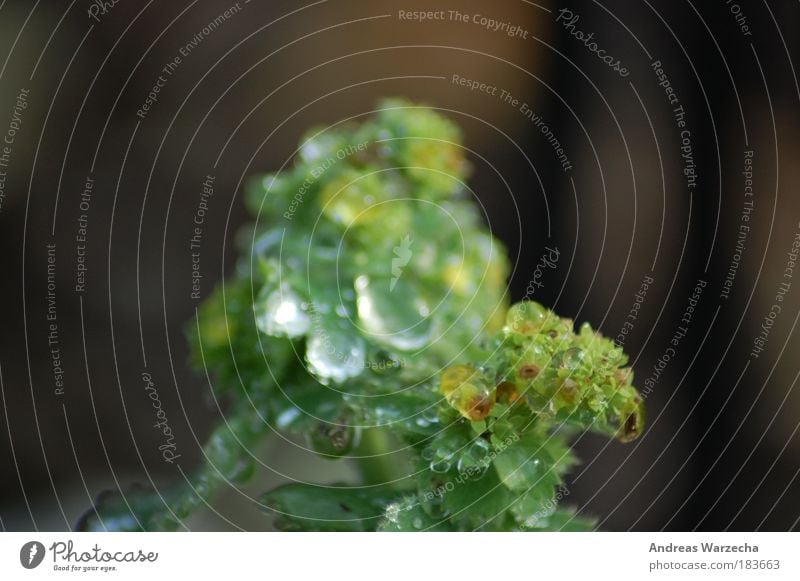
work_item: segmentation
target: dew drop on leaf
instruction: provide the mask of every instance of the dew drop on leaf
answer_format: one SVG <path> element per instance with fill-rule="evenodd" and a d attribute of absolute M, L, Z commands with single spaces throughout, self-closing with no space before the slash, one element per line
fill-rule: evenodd
<path fill-rule="evenodd" d="M 432 325 L 428 316 L 431 310 L 416 294 L 411 286 L 400 278 L 392 285 L 391 280 L 379 278 L 374 279 L 362 274 L 356 279 L 357 307 L 360 322 L 366 332 L 379 342 L 402 351 L 408 351 L 421 348 L 430 340 Z"/>
<path fill-rule="evenodd" d="M 461 453 L 457 465 L 457 469 L 460 474 L 465 477 L 472 480 L 477 480 L 481 478 L 486 474 L 489 464 L 489 455 L 491 451 L 491 446 L 484 438 L 477 438 L 473 443 L 468 446 L 466 450 Z"/>
<path fill-rule="evenodd" d="M 439 422 L 439 416 L 437 410 L 433 407 L 429 407 L 422 412 L 422 416 L 428 423 L 433 424 Z"/>
<path fill-rule="evenodd" d="M 315 326 L 307 343 L 306 352 L 306 359 L 310 372 L 314 375 L 323 383 L 330 381 L 340 383 L 350 378 L 357 376 L 365 370 L 366 345 L 362 338 L 355 334 L 333 326 Z"/>
<path fill-rule="evenodd" d="M 435 473 L 446 473 L 452 468 L 452 462 L 451 462 L 453 455 L 450 450 L 443 448 L 439 448 L 435 452 L 429 466 L 431 471 Z"/>
<path fill-rule="evenodd" d="M 572 371 L 574 371 L 578 369 L 582 363 L 584 358 L 584 352 L 582 349 L 573 347 L 560 354 L 559 361 L 560 366 Z"/>
<path fill-rule="evenodd" d="M 256 326 L 261 332 L 273 336 L 283 336 L 294 338 L 304 335 L 311 326 L 311 319 L 309 315 L 303 308 L 303 301 L 297 294 L 285 285 L 280 288 L 272 291 L 266 297 L 262 297 L 255 303 L 254 308 Z"/>

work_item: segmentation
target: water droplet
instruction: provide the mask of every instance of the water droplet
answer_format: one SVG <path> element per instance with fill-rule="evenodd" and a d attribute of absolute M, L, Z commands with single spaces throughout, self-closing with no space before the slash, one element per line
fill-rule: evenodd
<path fill-rule="evenodd" d="M 526 351 L 531 354 L 532 357 L 538 359 L 542 358 L 545 354 L 545 350 L 543 346 L 537 343 L 532 343 L 527 349 Z"/>
<path fill-rule="evenodd" d="M 416 529 L 421 529 L 423 525 L 423 520 L 419 517 L 415 517 L 412 521 L 412 526 Z"/>
<path fill-rule="evenodd" d="M 309 367 L 309 371 L 324 383 L 329 380 L 339 383 L 363 373 L 365 366 L 366 346 L 362 338 L 355 334 L 332 325 L 321 324 L 315 326 L 307 343 L 306 352 L 306 360 Z"/>
<path fill-rule="evenodd" d="M 506 320 L 507 331 L 514 333 L 525 335 L 533 335 L 539 332 L 544 325 L 548 316 L 548 310 L 537 302 L 527 300 L 516 304 L 511 307 L 507 313 Z"/>
<path fill-rule="evenodd" d="M 470 445 L 470 452 L 474 457 L 479 458 L 488 455 L 491 450 L 491 445 L 483 438 L 478 438 Z"/>
<path fill-rule="evenodd" d="M 427 447 L 422 450 L 421 455 L 422 459 L 427 461 L 431 461 L 434 457 L 435 455 L 435 451 L 432 447 Z"/>
<path fill-rule="evenodd" d="M 266 334 L 274 336 L 286 336 L 290 338 L 294 338 L 304 335 L 311 326 L 311 318 L 302 308 L 303 302 L 301 298 L 285 284 L 280 288 L 273 291 L 265 297 L 260 297 L 254 306 L 255 320 L 257 328 Z"/>
<path fill-rule="evenodd" d="M 432 325 L 428 317 L 429 309 L 414 291 L 413 287 L 402 279 L 395 279 L 394 286 L 389 279 L 372 279 L 363 274 L 357 278 L 355 286 L 358 297 L 357 304 L 359 319 L 365 331 L 377 341 L 402 351 L 407 351 L 421 348 L 430 340 Z"/>
<path fill-rule="evenodd" d="M 339 134 L 334 131 L 325 131 L 320 133 L 306 135 L 306 137 L 300 148 L 299 154 L 302 160 L 307 163 L 313 163 L 318 162 L 322 170 L 327 169 L 330 162 L 328 160 L 336 155 L 336 151 L 341 149 L 344 145 Z"/>
<path fill-rule="evenodd" d="M 497 374 L 497 369 L 492 365 L 481 365 L 478 370 L 482 378 L 486 381 L 493 384 L 496 380 Z"/>
<path fill-rule="evenodd" d="M 560 385 L 553 402 L 557 407 L 566 406 L 572 406 L 577 403 L 580 397 L 580 391 L 578 385 L 574 380 L 567 378 Z"/>
<path fill-rule="evenodd" d="M 490 464 L 490 459 L 489 454 L 491 450 L 490 444 L 482 438 L 477 438 L 461 455 L 458 460 L 457 469 L 462 476 L 468 479 L 477 480 L 483 477 L 486 473 Z"/>
<path fill-rule="evenodd" d="M 442 458 L 449 458 L 452 456 L 452 452 L 447 448 L 443 447 L 440 447 L 436 449 L 436 455 Z"/>
<path fill-rule="evenodd" d="M 430 470 L 435 473 L 445 473 L 449 471 L 452 465 L 449 462 L 442 460 L 431 461 Z"/>
<path fill-rule="evenodd" d="M 584 357 L 584 353 L 582 349 L 578 348 L 570 348 L 560 354 L 558 362 L 560 366 L 572 371 L 574 371 L 579 368 L 583 361 Z"/>
<path fill-rule="evenodd" d="M 384 426 L 391 425 L 395 421 L 396 417 L 395 413 L 390 409 L 378 406 L 372 412 L 375 427 L 376 426 Z"/>
<path fill-rule="evenodd" d="M 321 157 L 322 151 L 318 144 L 312 140 L 308 141 L 301 147 L 300 154 L 304 161 L 308 162 L 312 162 Z"/>
<path fill-rule="evenodd" d="M 430 464 L 430 470 L 435 473 L 447 473 L 451 468 L 453 455 L 451 451 L 445 448 L 438 448 L 435 452 Z"/>
<path fill-rule="evenodd" d="M 320 422 L 307 438 L 310 447 L 316 452 L 324 456 L 342 456 L 348 454 L 359 442 L 361 433 L 360 428 L 351 426 L 344 423 L 351 417 L 348 415 L 344 415 L 334 423 Z"/>
<path fill-rule="evenodd" d="M 422 417 L 431 424 L 439 422 L 439 417 L 438 413 L 434 407 L 429 407 L 422 412 Z"/>
<path fill-rule="evenodd" d="M 370 358 L 367 364 L 371 371 L 380 375 L 390 375 L 395 373 L 400 370 L 400 368 L 404 366 L 404 362 L 402 358 L 398 358 L 383 350 L 378 350 L 370 354 Z"/>

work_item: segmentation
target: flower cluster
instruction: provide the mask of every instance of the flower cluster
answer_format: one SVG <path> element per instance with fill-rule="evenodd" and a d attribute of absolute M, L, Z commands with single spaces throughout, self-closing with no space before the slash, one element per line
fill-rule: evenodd
<path fill-rule="evenodd" d="M 534 301 L 524 301 L 512 306 L 507 315 L 506 324 L 500 333 L 489 342 L 486 359 L 492 364 L 477 368 L 471 365 L 456 365 L 445 369 L 441 376 L 440 388 L 447 401 L 467 419 L 482 420 L 489 415 L 496 401 L 508 404 L 526 404 L 538 417 L 614 433 L 625 443 L 639 436 L 643 427 L 644 411 L 642 399 L 632 384 L 633 371 L 625 366 L 628 358 L 621 349 L 585 322 L 575 334 L 571 319 L 562 318 Z"/>

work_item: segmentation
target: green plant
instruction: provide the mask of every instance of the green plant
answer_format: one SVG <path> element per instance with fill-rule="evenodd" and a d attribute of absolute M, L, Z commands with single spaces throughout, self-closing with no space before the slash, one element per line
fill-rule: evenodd
<path fill-rule="evenodd" d="M 104 495 L 81 523 L 85 529 L 174 530 L 193 508 L 206 503 L 224 482 L 242 483 L 253 475 L 256 463 L 250 449 L 273 430 L 303 435 L 311 448 L 329 459 L 345 458 L 360 468 L 361 482 L 335 485 L 288 484 L 263 495 L 262 509 L 277 514 L 277 527 L 292 530 L 527 530 L 591 528 L 591 524 L 556 506 L 556 491 L 574 461 L 567 440 L 579 430 L 590 429 L 631 441 L 642 430 L 643 410 L 622 350 L 584 323 L 576 333 L 572 322 L 527 299 L 508 309 L 506 281 L 509 269 L 501 244 L 488 233 L 463 181 L 469 171 L 456 125 L 430 109 L 395 100 L 384 102 L 375 116 L 359 125 L 340 124 L 311 132 L 303 140 L 293 168 L 252 181 L 245 200 L 258 222 L 245 230 L 243 257 L 235 273 L 207 300 L 190 332 L 194 367 L 211 373 L 216 397 L 229 403 L 228 420 L 214 431 L 204 449 L 204 461 L 187 483 L 158 493 L 142 488 Z"/>

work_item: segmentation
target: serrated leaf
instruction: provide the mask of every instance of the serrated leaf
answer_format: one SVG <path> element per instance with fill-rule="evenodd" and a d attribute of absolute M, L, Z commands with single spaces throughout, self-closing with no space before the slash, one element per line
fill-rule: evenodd
<path fill-rule="evenodd" d="M 344 485 L 338 486 L 318 486 L 303 484 L 287 484 L 263 495 L 261 501 L 267 508 L 267 512 L 276 513 L 276 528 L 287 531 L 374 531 L 383 517 L 386 505 L 398 498 L 398 493 L 386 487 L 349 488 Z"/>

